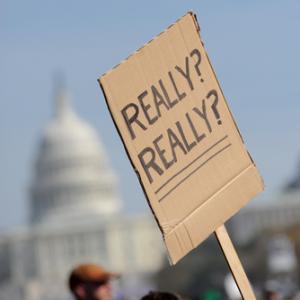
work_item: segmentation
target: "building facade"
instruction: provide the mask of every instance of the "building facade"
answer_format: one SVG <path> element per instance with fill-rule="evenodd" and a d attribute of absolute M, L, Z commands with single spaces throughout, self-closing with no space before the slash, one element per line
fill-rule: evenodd
<path fill-rule="evenodd" d="M 286 186 L 280 194 L 276 195 L 276 199 L 272 199 L 272 201 L 257 202 L 247 206 L 240 211 L 229 222 L 230 230 L 235 240 L 240 244 L 245 244 L 247 243 L 256 237 L 261 233 L 267 231 L 272 231 L 285 230 L 294 226 L 300 225 L 300 171 Z"/>
<path fill-rule="evenodd" d="M 84 262 L 95 262 L 117 272 L 126 273 L 126 278 L 120 280 L 116 289 L 121 293 L 134 298 L 151 284 L 150 275 L 159 269 L 165 258 L 160 232 L 151 215 L 126 216 L 122 211 L 121 202 L 117 189 L 115 176 L 109 165 L 103 148 L 93 128 L 79 118 L 71 108 L 65 91 L 61 89 L 56 95 L 55 114 L 53 118 L 44 130 L 37 153 L 30 193 L 30 221 L 28 225 L 10 231 L 0 236 L 0 300 L 13 299 L 35 300 L 44 299 L 55 300 L 69 299 L 66 280 L 72 266 Z"/>

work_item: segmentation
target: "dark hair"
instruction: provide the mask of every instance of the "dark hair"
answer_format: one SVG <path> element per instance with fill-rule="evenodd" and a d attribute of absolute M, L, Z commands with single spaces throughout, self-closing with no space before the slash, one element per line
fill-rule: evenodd
<path fill-rule="evenodd" d="M 69 288 L 72 293 L 74 293 L 75 288 L 79 285 L 83 283 L 83 281 L 79 279 L 76 275 L 72 273 L 73 274 L 70 274 L 68 282 Z"/>
<path fill-rule="evenodd" d="M 108 279 L 104 280 L 94 281 L 86 281 L 82 280 L 75 275 L 76 274 L 71 274 L 69 278 L 69 283 L 68 281 L 69 286 L 69 288 L 74 294 L 74 291 L 78 285 L 83 284 L 88 288 L 90 289 L 92 288 L 99 287 L 99 286 L 107 284 L 109 281 Z"/>
<path fill-rule="evenodd" d="M 277 295 L 277 292 L 272 290 L 268 290 L 266 289 L 263 294 L 265 300 L 267 300 L 272 299 L 270 298 L 274 295 Z"/>
<path fill-rule="evenodd" d="M 169 292 L 151 291 L 150 292 L 141 298 L 141 300 L 180 300 L 181 298 L 181 297 L 175 294 Z"/>

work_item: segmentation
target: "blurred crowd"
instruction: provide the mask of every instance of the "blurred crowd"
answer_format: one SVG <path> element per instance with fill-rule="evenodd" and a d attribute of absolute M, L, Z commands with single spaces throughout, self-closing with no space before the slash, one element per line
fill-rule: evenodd
<path fill-rule="evenodd" d="M 120 291 L 117 294 L 112 287 L 112 281 L 117 280 L 122 275 L 107 270 L 101 266 L 90 263 L 77 265 L 69 274 L 68 283 L 69 289 L 72 295 L 75 300 L 127 300 Z M 258 300 L 300 300 L 300 293 L 297 288 L 291 289 L 288 282 L 281 282 L 277 280 L 269 280 L 264 285 L 262 290 L 256 291 L 256 296 Z M 236 300 L 242 299 L 239 291 L 234 281 L 232 276 L 228 274 L 225 279 L 225 285 L 226 295 L 222 295 L 217 289 L 209 289 L 196 300 L 219 300 L 223 299 Z M 192 299 L 188 296 L 184 295 L 180 295 L 171 291 L 150 291 L 139 300 L 187 300 Z"/>

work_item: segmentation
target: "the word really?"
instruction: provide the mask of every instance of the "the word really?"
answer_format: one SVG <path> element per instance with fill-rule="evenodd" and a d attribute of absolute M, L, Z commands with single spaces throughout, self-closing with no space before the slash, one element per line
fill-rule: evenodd
<path fill-rule="evenodd" d="M 207 93 L 205 99 L 199 100 L 199 105 L 193 107 L 191 111 L 185 113 L 184 118 L 177 122 L 171 127 L 152 141 L 151 146 L 147 146 L 139 152 L 138 157 L 150 183 L 153 183 L 153 172 L 161 175 L 175 163 L 177 162 L 178 150 L 186 155 L 199 143 L 206 137 L 206 134 L 212 132 L 212 127 L 208 117 L 207 106 L 211 108 L 219 125 L 223 124 L 222 123 L 217 107 L 218 101 L 218 95 L 216 90 L 212 90 Z M 196 72 L 198 79 L 203 82 L 200 69 L 201 58 L 201 54 L 198 49 L 194 49 L 189 56 L 185 57 L 185 62 L 184 66 L 175 65 L 174 70 L 168 72 L 168 77 L 173 88 L 173 94 L 177 97 L 171 98 L 164 82 L 160 79 L 156 85 L 151 85 L 149 89 L 145 90 L 137 96 L 138 104 L 133 102 L 126 105 L 121 111 L 123 117 L 132 140 L 136 139 L 137 135 L 136 131 L 140 132 L 145 131 L 151 126 L 156 123 L 158 119 L 162 117 L 162 113 L 168 111 L 185 99 L 187 95 L 186 91 L 180 91 L 175 81 L 176 76 L 181 76 L 185 79 L 190 90 L 193 91 L 195 83 L 192 80 L 191 72 Z M 187 140 L 187 129 L 192 133 L 193 139 Z M 168 150 L 161 146 L 163 140 L 167 141 Z M 144 117 L 142 122 L 141 114 Z"/>

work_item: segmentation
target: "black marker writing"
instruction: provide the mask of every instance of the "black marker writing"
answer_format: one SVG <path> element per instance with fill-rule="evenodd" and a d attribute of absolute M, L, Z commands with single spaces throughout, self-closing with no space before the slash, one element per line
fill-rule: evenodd
<path fill-rule="evenodd" d="M 196 47 L 190 54 L 191 57 L 195 56 L 196 58 L 196 64 L 194 66 L 198 76 L 200 77 L 200 81 L 203 82 L 204 82 L 204 80 L 201 76 L 200 66 L 199 68 L 201 61 L 201 54 L 200 52 Z"/>
<path fill-rule="evenodd" d="M 218 95 L 216 91 L 217 90 L 211 90 L 207 95 L 207 99 L 211 98 L 210 97 L 214 98 L 213 102 L 211 106 L 213 112 L 217 120 L 217 124 L 221 125 L 222 123 L 222 121 L 221 121 L 219 112 L 217 108 L 218 102 Z"/>

